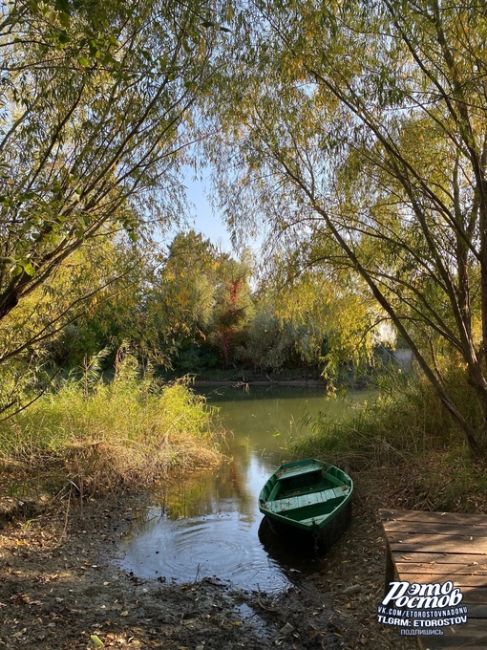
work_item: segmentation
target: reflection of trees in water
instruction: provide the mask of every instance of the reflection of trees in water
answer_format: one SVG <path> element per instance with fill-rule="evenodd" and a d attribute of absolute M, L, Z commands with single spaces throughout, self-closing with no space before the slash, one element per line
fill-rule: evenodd
<path fill-rule="evenodd" d="M 209 401 L 220 406 L 220 418 L 226 428 L 234 431 L 238 443 L 241 435 L 248 437 L 247 443 L 260 454 L 264 450 L 274 454 L 285 453 L 290 441 L 313 432 L 316 427 L 316 422 L 325 419 L 331 422 L 342 422 L 350 417 L 367 402 L 374 401 L 376 396 L 376 390 L 352 391 L 327 398 L 321 390 L 300 388 L 281 388 L 263 389 L 254 387 L 249 394 L 234 390 L 228 389 L 215 400 L 210 396 Z"/>
<path fill-rule="evenodd" d="M 221 422 L 230 430 L 223 447 L 223 453 L 229 458 L 219 469 L 192 475 L 163 487 L 156 496 L 171 518 L 199 516 L 216 512 L 228 512 L 237 510 L 246 517 L 253 519 L 257 515 L 256 496 L 273 467 L 288 459 L 287 448 L 290 440 L 304 432 L 311 432 L 314 420 L 322 418 L 343 419 L 351 412 L 354 403 L 360 403 L 373 393 L 366 391 L 327 401 L 316 391 L 304 390 L 274 389 L 273 391 L 252 389 L 251 395 L 236 391 L 236 399 L 229 399 L 228 391 L 225 391 L 225 400 L 219 401 Z"/>
<path fill-rule="evenodd" d="M 218 470 L 198 473 L 166 485 L 154 495 L 171 518 L 190 517 L 213 513 L 237 510 L 243 514 L 250 515 L 254 513 L 254 505 L 252 496 L 246 485 L 246 472 L 250 458 L 250 449 L 238 459 L 232 458 L 222 464 Z"/>
<path fill-rule="evenodd" d="M 254 501 L 251 493 L 248 488 L 246 477 L 247 477 L 247 470 L 250 458 L 250 454 L 247 454 L 246 458 L 242 457 L 237 460 L 233 459 L 230 464 L 230 470 L 229 474 L 233 493 L 238 500 L 240 513 L 247 515 L 254 515 Z"/>

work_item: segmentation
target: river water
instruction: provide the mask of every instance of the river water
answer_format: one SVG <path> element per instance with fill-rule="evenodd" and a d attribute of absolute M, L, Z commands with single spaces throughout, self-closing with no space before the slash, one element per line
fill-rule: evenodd
<path fill-rule="evenodd" d="M 180 582 L 192 582 L 206 578 L 232 584 L 236 587 L 266 591 L 282 590 L 292 581 L 294 572 L 312 571 L 316 561 L 310 553 L 298 553 L 283 545 L 270 534 L 258 508 L 258 495 L 263 485 L 276 466 L 289 459 L 288 444 L 309 432 L 316 417 L 338 420 L 346 418 L 364 403 L 374 398 L 374 392 L 358 391 L 332 399 L 326 398 L 321 390 L 288 388 L 276 389 L 252 389 L 248 392 L 225 388 L 215 389 L 207 393 L 208 402 L 218 407 L 221 424 L 232 433 L 227 438 L 225 453 L 230 459 L 217 470 L 203 473 L 158 489 L 152 496 L 152 505 L 123 542 L 121 567 L 140 577 Z"/>

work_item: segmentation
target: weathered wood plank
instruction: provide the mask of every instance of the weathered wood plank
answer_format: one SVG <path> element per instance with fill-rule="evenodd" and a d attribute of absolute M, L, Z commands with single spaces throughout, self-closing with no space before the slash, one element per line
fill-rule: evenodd
<path fill-rule="evenodd" d="M 458 523 L 464 525 L 484 525 L 487 520 L 487 514 L 468 514 L 437 512 L 430 512 L 399 510 L 381 510 L 379 514 L 381 519 L 384 523 L 392 520 L 400 522 L 408 521 L 426 522 L 434 522 L 438 523 L 445 522 L 452 524 Z"/>
<path fill-rule="evenodd" d="M 438 542 L 448 543 L 451 541 L 460 542 L 464 542 L 469 545 L 480 549 L 479 552 L 483 553 L 485 551 L 487 554 L 487 536 L 479 536 L 456 534 L 457 535 L 436 533 L 425 534 L 417 532 L 409 533 L 399 531 L 395 532 L 390 531 L 387 536 L 388 542 L 391 543 L 399 542 L 418 543 Z"/>
<path fill-rule="evenodd" d="M 487 553 L 487 541 L 481 544 L 473 540 L 469 541 L 461 540 L 457 541 L 453 539 L 446 541 L 431 539 L 419 540 L 390 541 L 390 548 L 392 552 L 416 552 L 414 551 L 447 552 L 453 554 L 468 554 L 471 552 L 478 555 L 480 551 L 483 555 Z"/>
<path fill-rule="evenodd" d="M 487 605 L 483 604 L 473 603 L 461 603 L 467 605 L 468 609 L 468 614 L 469 620 L 474 619 L 487 619 Z M 486 620 L 483 624 L 487 624 Z"/>
<path fill-rule="evenodd" d="M 430 563 L 399 562 L 395 562 L 397 572 L 401 575 L 413 574 L 428 575 L 449 576 L 456 582 L 469 576 L 479 581 L 478 585 L 484 582 L 487 584 L 487 565 L 468 565 L 460 563 L 456 564 L 452 563 L 447 564 L 434 562 Z"/>
<path fill-rule="evenodd" d="M 397 571 L 403 580 L 407 580 L 409 582 L 444 582 L 447 580 L 451 580 L 455 585 L 455 587 L 465 587 L 462 591 L 466 594 L 466 588 L 474 589 L 487 589 L 487 575 L 483 579 L 476 576 L 462 576 L 456 578 L 447 573 L 443 574 L 432 573 L 428 574 L 420 573 L 404 573 L 401 571 Z"/>
<path fill-rule="evenodd" d="M 394 562 L 420 562 L 431 563 L 435 562 L 439 564 L 463 564 L 473 567 L 487 565 L 487 558 L 485 554 L 451 554 L 443 552 L 424 552 L 420 550 L 411 552 L 404 552 L 401 550 L 392 553 Z"/>
<path fill-rule="evenodd" d="M 487 604 L 487 588 L 483 587 L 468 585 L 466 585 L 461 588 L 464 597 L 461 604 L 476 603 Z"/>
<path fill-rule="evenodd" d="M 469 525 L 453 524 L 445 522 L 438 523 L 436 522 L 400 522 L 392 521 L 384 522 L 383 526 L 385 531 L 394 533 L 399 532 L 409 533 L 434 534 L 434 533 L 460 535 L 487 536 L 487 519 L 485 525 Z"/>
<path fill-rule="evenodd" d="M 415 582 L 419 583 L 427 581 L 434 582 L 442 582 L 450 580 L 454 583 L 455 587 L 469 586 L 474 587 L 483 587 L 487 588 L 487 575 L 481 576 L 477 576 L 466 574 L 453 574 L 452 572 L 446 571 L 440 573 L 426 572 L 404 572 L 396 564 L 396 569 L 401 578 L 410 582 Z"/>

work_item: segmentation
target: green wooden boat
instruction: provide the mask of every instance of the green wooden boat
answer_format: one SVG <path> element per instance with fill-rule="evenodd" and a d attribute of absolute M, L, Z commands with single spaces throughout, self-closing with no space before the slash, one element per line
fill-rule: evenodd
<path fill-rule="evenodd" d="M 273 523 L 313 534 L 315 538 L 319 538 L 319 542 L 327 546 L 335 541 L 341 535 L 348 524 L 351 516 L 351 501 L 353 490 L 353 481 L 344 471 L 335 466 L 313 459 L 306 459 L 283 464 L 273 473 L 264 486 L 259 497 L 259 508 Z"/>

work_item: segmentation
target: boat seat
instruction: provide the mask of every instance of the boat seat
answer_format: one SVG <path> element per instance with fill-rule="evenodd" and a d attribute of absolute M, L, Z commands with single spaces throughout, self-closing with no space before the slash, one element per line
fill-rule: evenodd
<path fill-rule="evenodd" d="M 288 479 L 297 476 L 302 476 L 308 474 L 317 473 L 321 474 L 323 470 L 321 463 L 312 462 L 305 466 L 299 465 L 295 467 L 290 467 L 284 468 L 276 472 L 276 476 L 280 479 Z"/>
<path fill-rule="evenodd" d="M 279 513 L 302 508 L 320 503 L 339 497 L 345 496 L 348 492 L 348 488 L 337 487 L 294 497 L 286 498 L 274 501 L 268 501 L 265 505 L 268 510 L 274 513 Z"/>

